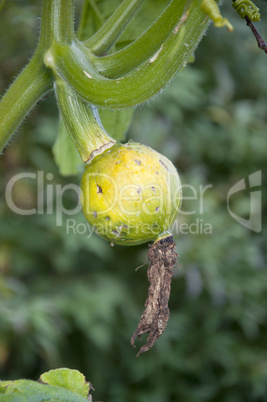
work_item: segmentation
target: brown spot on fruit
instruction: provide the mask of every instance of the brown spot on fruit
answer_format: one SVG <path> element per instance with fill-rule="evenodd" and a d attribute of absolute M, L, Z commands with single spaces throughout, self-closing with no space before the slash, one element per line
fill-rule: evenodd
<path fill-rule="evenodd" d="M 158 207 L 156 207 L 155 211 L 158 212 L 159 212 L 160 208 Z"/>
<path fill-rule="evenodd" d="M 97 218 L 97 212 L 94 211 L 93 213 L 93 217 L 96 218 Z"/>
<path fill-rule="evenodd" d="M 159 160 L 159 162 L 165 169 L 169 171 L 169 169 L 167 165 L 161 160 Z"/>
<path fill-rule="evenodd" d="M 134 162 L 139 165 L 141 165 L 143 163 L 139 160 L 135 159 Z"/>
<path fill-rule="evenodd" d="M 97 187 L 97 193 L 103 193 L 102 189 L 98 184 Z"/>

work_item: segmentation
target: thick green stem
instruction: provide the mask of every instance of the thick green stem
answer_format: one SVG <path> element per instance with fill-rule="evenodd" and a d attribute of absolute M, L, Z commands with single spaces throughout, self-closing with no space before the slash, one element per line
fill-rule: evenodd
<path fill-rule="evenodd" d="M 56 44 L 51 51 L 53 55 L 53 63 L 58 74 L 86 101 L 97 106 L 114 109 L 134 106 L 147 100 L 159 92 L 176 74 L 186 63 L 189 57 L 195 49 L 206 29 L 209 23 L 208 18 L 204 13 L 200 12 L 199 4 L 199 0 L 192 0 L 177 26 L 160 48 L 156 54 L 140 66 L 124 77 L 113 79 L 108 79 L 100 75 L 94 67 L 88 58 L 87 49 L 77 43 L 72 48 Z"/>
<path fill-rule="evenodd" d="M 67 43 L 70 44 L 74 37 L 73 16 L 73 6 L 74 8 L 73 0 L 43 0 L 42 6 L 41 25 L 41 31 L 39 45 L 43 49 L 48 49 L 50 47 L 53 40 L 63 43 Z"/>
<path fill-rule="evenodd" d="M 107 53 L 116 41 L 121 34 L 144 0 L 124 0 L 122 3 L 105 23 L 90 39 L 85 42 L 85 45 L 96 55 L 101 55 Z"/>
<path fill-rule="evenodd" d="M 70 44 L 74 38 L 73 21 L 73 0 L 43 0 L 42 6 L 41 29 L 39 44 L 34 55 L 28 64 L 10 87 L 2 98 L 0 104 L 0 150 L 2 150 L 6 143 L 22 121 L 32 108 L 53 86 L 53 80 L 43 61 L 46 53 L 54 41 L 66 44 Z"/>
<path fill-rule="evenodd" d="M 58 78 L 56 81 L 55 87 L 58 103 L 65 126 L 75 146 L 84 162 L 88 163 L 96 156 L 100 154 L 115 144 L 117 142 L 109 136 L 105 131 L 100 121 L 96 107 L 88 104 L 78 98 L 76 94 L 65 82 Z"/>
<path fill-rule="evenodd" d="M 91 58 L 94 65 L 101 74 L 108 78 L 116 78 L 125 75 L 151 57 L 160 47 L 179 22 L 180 17 L 183 13 L 186 2 L 186 0 L 172 0 L 157 20 L 137 39 L 132 43 L 121 50 L 104 57 L 98 57 L 94 56 Z"/>
<path fill-rule="evenodd" d="M 0 151 L 1 151 L 21 122 L 40 98 L 42 98 L 52 87 L 52 80 L 50 75 L 43 66 L 41 55 L 36 54 L 10 87 L 1 100 L 0 105 Z"/>

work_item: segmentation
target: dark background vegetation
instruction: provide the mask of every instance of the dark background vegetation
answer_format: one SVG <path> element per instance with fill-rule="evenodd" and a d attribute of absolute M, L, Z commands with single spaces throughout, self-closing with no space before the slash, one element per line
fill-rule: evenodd
<path fill-rule="evenodd" d="M 202 214 L 197 200 L 184 200 L 183 209 L 197 213 L 180 216 L 180 221 L 188 224 L 211 225 L 212 234 L 196 234 L 196 226 L 189 226 L 188 233 L 174 235 L 180 257 L 173 281 L 170 302 L 171 314 L 167 330 L 151 351 L 137 358 L 130 344 L 130 337 L 137 325 L 147 293 L 146 267 L 134 270 L 146 261 L 147 246 L 111 248 L 108 243 L 94 236 L 66 234 L 66 216 L 61 227 L 56 226 L 55 214 L 20 216 L 10 211 L 5 198 L 5 189 L 10 178 L 21 172 L 44 172 L 44 183 L 52 185 L 79 184 L 80 176 L 65 178 L 60 176 L 52 157 L 51 147 L 57 135 L 58 115 L 55 99 L 51 97 L 44 100 L 21 126 L 0 160 L 0 379 L 38 378 L 41 373 L 52 368 L 65 367 L 80 369 L 95 387 L 94 400 L 108 402 L 205 402 L 267 402 L 267 324 L 266 215 L 262 215 L 262 231 L 258 233 L 248 230 L 233 219 L 227 211 L 227 193 L 234 184 L 254 172 L 262 169 L 262 211 L 266 210 L 267 125 L 267 55 L 258 49 L 254 38 L 245 24 L 236 14 L 229 1 L 222 9 L 236 27 L 233 33 L 211 27 L 197 50 L 195 63 L 186 68 L 159 97 L 136 110 L 127 138 L 148 144 L 171 159 L 180 171 L 182 182 L 196 187 L 212 185 L 204 194 L 204 209 Z M 7 87 L 33 53 L 38 37 L 40 1 L 8 1 L 0 12 L 0 94 Z M 13 195 L 16 203 L 23 208 L 36 208 L 37 185 L 35 180 L 23 179 L 16 184 Z M 231 209 L 244 218 L 249 216 L 249 189 L 232 196 Z M 259 1 L 262 11 L 262 23 L 256 25 L 267 40 L 267 2 Z M 73 192 L 67 191 L 63 204 L 68 208 L 78 202 Z M 78 223 L 86 223 L 81 212 L 74 217 Z M 52 180 L 47 180 L 47 173 L 52 173 Z M 54 191 L 53 206 L 57 202 Z M 188 189 L 184 195 L 192 196 Z"/>

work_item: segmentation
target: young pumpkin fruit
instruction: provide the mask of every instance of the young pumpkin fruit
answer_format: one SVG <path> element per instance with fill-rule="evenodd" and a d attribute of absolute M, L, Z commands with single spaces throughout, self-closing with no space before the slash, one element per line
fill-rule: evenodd
<path fill-rule="evenodd" d="M 180 179 L 176 169 L 167 158 L 147 146 L 133 142 L 123 144 L 116 144 L 95 158 L 87 165 L 81 181 L 81 203 L 85 217 L 98 235 L 114 244 L 121 245 L 136 245 L 162 238 L 170 235 L 169 229 L 175 218 L 181 203 L 182 192 Z"/>

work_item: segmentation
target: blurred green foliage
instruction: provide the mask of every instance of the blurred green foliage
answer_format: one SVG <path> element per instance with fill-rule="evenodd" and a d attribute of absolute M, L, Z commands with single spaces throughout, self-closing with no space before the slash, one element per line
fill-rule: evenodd
<path fill-rule="evenodd" d="M 146 267 L 134 269 L 147 261 L 147 246 L 112 248 L 100 238 L 67 230 L 67 219 L 75 219 L 82 233 L 86 221 L 80 212 L 74 216 L 64 216 L 62 226 L 56 226 L 56 185 L 79 184 L 80 177 L 62 178 L 54 162 L 51 149 L 58 131 L 58 114 L 54 97 L 47 97 L 23 124 L 0 160 L 0 379 L 32 378 L 36 381 L 42 372 L 59 366 L 79 369 L 95 387 L 94 400 L 114 402 L 181 402 L 267 402 L 267 331 L 266 209 L 267 125 L 267 56 L 258 49 L 254 37 L 229 4 L 225 4 L 224 13 L 235 26 L 233 34 L 211 27 L 197 50 L 195 63 L 186 68 L 159 97 L 136 110 L 127 138 L 148 144 L 171 159 L 181 174 L 182 182 L 197 189 L 210 185 L 203 194 L 203 212 L 199 199 L 184 199 L 183 211 L 196 213 L 180 216 L 179 221 L 188 224 L 189 233 L 175 234 L 180 260 L 173 281 L 170 302 L 171 314 L 167 330 L 151 351 L 136 359 L 130 344 L 130 337 L 137 325 L 147 293 Z M 38 35 L 39 1 L 7 1 L 0 13 L 0 90 L 1 94 L 30 56 L 35 47 Z M 11 178 L 23 172 L 44 174 L 44 198 L 47 194 L 47 185 L 51 186 L 53 198 L 50 204 L 53 213 L 45 213 L 26 216 L 16 214 L 8 207 L 5 195 L 6 186 Z M 244 178 L 248 187 L 248 175 L 262 170 L 262 231 L 258 233 L 248 230 L 233 219 L 227 210 L 227 193 L 233 185 Z M 21 209 L 37 208 L 37 180 L 23 178 L 14 185 L 13 200 Z M 231 197 L 231 209 L 244 218 L 249 218 L 250 194 L 248 188 Z M 267 40 L 267 9 L 265 1 L 259 1 L 263 22 L 256 25 Z M 70 208 L 77 204 L 77 194 L 69 189 L 64 196 L 64 208 Z M 210 226 L 212 234 L 196 233 L 196 223 Z M 184 192 L 188 198 L 193 195 L 189 187 Z"/>

